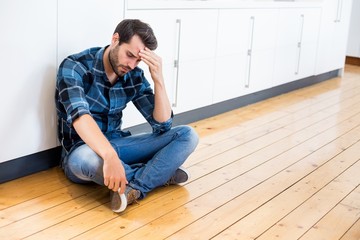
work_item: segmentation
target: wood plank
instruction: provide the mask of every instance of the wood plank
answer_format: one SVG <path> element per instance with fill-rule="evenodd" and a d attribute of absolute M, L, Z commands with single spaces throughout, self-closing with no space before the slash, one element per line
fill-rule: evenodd
<path fill-rule="evenodd" d="M 264 125 L 246 130 L 235 128 L 231 128 L 224 132 L 229 132 L 233 135 L 223 140 L 222 139 L 216 140 L 218 138 L 207 137 L 201 141 L 206 143 L 208 147 L 213 146 L 210 148 L 197 149 L 193 155 L 191 155 L 185 165 L 187 167 L 191 166 L 208 158 L 226 151 L 236 146 L 241 144 L 263 136 L 273 131 L 283 128 L 288 128 L 294 130 L 302 128 L 321 120 L 333 114 L 339 113 L 340 109 L 336 107 L 336 103 L 332 101 L 328 101 L 326 106 L 336 110 L 330 110 L 322 105 L 318 107 L 313 107 L 311 111 L 307 109 L 296 116 L 292 115 L 275 120 Z M 359 104 L 359 100 L 355 98 L 351 98 L 341 102 L 342 106 L 342 111 L 351 110 Z M 360 94 L 360 88 L 358 93 L 355 92 L 353 96 L 356 94 Z M 338 119 L 337 115 L 334 119 Z"/>
<path fill-rule="evenodd" d="M 203 138 L 199 141 L 207 143 L 208 144 L 216 142 L 220 137 L 220 140 L 225 139 L 220 136 L 225 135 L 225 138 L 228 138 L 237 134 L 232 132 L 237 130 L 237 127 L 242 127 L 241 131 L 245 129 L 250 131 L 250 129 L 258 127 L 269 123 L 277 120 L 281 120 L 283 117 L 300 116 L 305 117 L 303 116 L 307 111 L 309 115 L 310 114 L 327 109 L 331 109 L 335 108 L 336 104 L 341 103 L 355 96 L 360 93 L 359 86 L 354 88 L 354 86 L 347 91 L 338 92 L 336 95 L 331 95 L 331 97 L 327 97 L 323 99 L 317 99 L 317 102 L 311 105 L 307 104 L 301 107 L 300 109 L 296 108 L 297 115 L 284 114 L 284 112 L 288 112 L 295 113 L 291 106 L 287 108 L 281 108 L 280 110 L 274 111 L 268 114 L 263 114 L 255 115 L 255 118 L 250 119 L 244 122 L 238 120 L 238 124 L 233 127 L 223 130 L 219 135 L 218 132 L 215 136 Z M 235 119 L 237 119 L 236 116 L 231 116 Z M 212 121 L 216 123 L 216 120 Z"/>
<path fill-rule="evenodd" d="M 190 213 L 193 218 L 198 214 L 198 209 L 202 210 L 202 214 L 206 214 L 209 209 L 215 209 L 220 206 L 223 202 L 227 200 L 229 201 L 237 195 L 231 195 L 237 193 L 237 191 L 246 191 L 260 182 L 255 178 L 266 177 L 266 173 L 271 175 L 272 170 L 283 166 L 283 160 L 290 160 L 295 159 L 287 157 L 284 159 L 280 159 L 279 163 L 272 164 L 269 168 L 259 170 L 257 175 L 251 175 L 251 179 L 247 174 L 240 175 L 243 173 L 249 171 L 246 169 L 251 169 L 254 165 L 245 166 L 244 163 L 252 163 L 257 166 L 253 158 L 249 158 L 249 160 L 241 159 L 244 161 L 238 161 L 237 164 L 228 165 L 226 168 L 220 169 L 217 170 L 218 175 L 214 176 L 211 174 L 207 175 L 206 181 L 203 177 L 201 180 L 205 181 L 206 186 L 214 184 L 212 180 L 211 184 L 208 179 L 217 179 L 219 182 L 221 187 L 213 190 L 205 195 L 193 200 L 188 204 L 187 203 L 184 207 L 178 208 L 183 210 L 179 216 L 184 217 L 181 219 L 177 219 L 174 215 L 178 214 L 171 215 L 168 219 L 173 219 L 173 218 L 178 220 L 176 225 L 172 228 L 166 224 L 166 228 L 169 228 L 170 232 L 171 229 L 181 227 L 181 222 L 190 220 L 185 218 L 187 209 L 191 209 Z M 142 233 L 146 233 L 147 227 L 152 228 L 150 227 L 155 225 L 152 221 L 150 225 L 146 225 L 148 217 L 144 216 L 146 212 L 146 205 L 141 204 L 142 211 L 136 211 L 139 215 L 134 212 L 135 216 L 142 217 L 141 219 L 145 222 L 144 225 L 145 225 L 143 230 Z M 324 159 L 324 154 L 330 154 L 331 157 L 334 153 L 333 150 L 336 149 L 341 152 L 343 150 L 343 146 L 339 147 L 339 143 L 332 145 L 331 143 L 320 155 L 319 159 Z M 155 209 L 156 214 L 152 213 L 150 217 L 154 218 L 159 215 L 170 210 L 168 209 L 163 210 L 163 205 L 171 204 L 163 201 L 162 199 L 163 204 L 153 204 Z M 313 138 L 311 142 L 307 145 L 313 149 L 315 145 L 327 139 L 326 141 L 333 141 L 328 139 L 323 136 L 318 136 L 318 138 Z M 100 229 L 94 233 L 94 231 L 89 232 L 90 235 L 95 235 L 100 234 L 103 232 L 109 231 L 108 225 L 110 228 L 111 224 L 107 224 L 105 225 L 101 225 Z M 352 139 L 352 141 L 358 141 L 359 131 L 355 138 L 353 133 L 345 137 L 348 139 Z M 153 235 L 161 237 L 164 229 L 159 233 L 154 228 L 148 231 L 155 234 Z M 221 185 L 222 179 L 227 180 L 234 178 L 238 181 L 229 181 L 232 183 L 226 183 Z M 195 188 L 198 191 L 205 186 L 196 182 Z M 129 231 L 131 227 L 124 223 L 124 232 Z M 296 155 L 292 153 L 288 156 L 296 156 L 302 152 L 308 154 L 304 149 L 300 149 L 302 150 Z M 126 214 L 126 219 L 133 215 L 131 213 Z M 174 191 L 172 196 L 176 198 L 176 194 Z M 203 203 L 207 203 L 207 206 L 202 207 Z M 136 237 L 130 234 L 128 238 Z M 139 228 L 134 234 L 139 232 L 141 228 Z M 189 191 L 191 194 L 193 191 L 191 188 Z M 187 188 L 193 183 L 185 186 Z M 219 203 L 216 198 L 219 198 L 220 195 Z M 275 146 L 271 149 L 277 149 Z M 172 207 L 176 209 L 176 205 Z M 258 195 L 255 197 L 257 198 L 260 196 Z M 230 194 L 223 194 L 226 193 L 232 193 Z M 310 150 L 311 153 L 314 150 Z M 265 166 L 264 164 L 260 166 Z M 254 199 L 253 197 L 249 199 Z M 359 120 L 356 122 L 359 123 Z M 357 129 L 358 132 L 360 129 Z M 209 166 L 210 164 L 205 165 Z M 350 128 L 353 126 L 349 126 Z M 229 185 L 229 187 L 225 186 Z M 226 198 L 225 200 L 222 198 Z M 212 204 L 216 204 L 215 206 Z M 132 226 L 134 225 L 132 222 Z"/>
<path fill-rule="evenodd" d="M 18 179 L 15 181 L 11 181 L 4 183 L 0 184 L 0 211 L 8 207 L 24 202 L 28 200 L 54 191 L 60 187 L 65 187 L 71 185 L 70 181 L 65 178 L 60 169 L 56 167 L 36 174 L 36 177 L 33 175 L 28 176 Z M 32 186 L 29 188 L 25 188 L 22 186 Z"/>
<path fill-rule="evenodd" d="M 258 240 L 277 239 L 297 239 L 300 237 L 317 222 L 324 216 L 350 193 L 355 190 L 360 183 L 360 178 L 355 177 L 360 170 L 359 161 L 347 170 L 346 174 L 342 174 L 316 193 L 281 220 L 279 221 L 264 233 L 257 238 Z M 334 238 L 326 238 L 329 239 L 336 239 Z"/>
<path fill-rule="evenodd" d="M 96 191 L 98 195 L 98 192 L 101 186 L 90 185 L 82 185 L 72 184 L 64 188 L 61 188 L 57 190 L 40 196 L 35 198 L 29 199 L 26 201 L 12 206 L 5 209 L 0 212 L 0 227 L 2 227 L 29 217 L 40 212 L 42 212 L 52 208 L 57 205 L 65 203 L 72 200 L 76 200 L 84 195 L 91 195 L 88 193 Z M 11 232 L 10 229 L 6 231 Z"/>
<path fill-rule="evenodd" d="M 339 139 L 330 143 L 317 151 L 304 157 L 300 155 L 300 161 L 296 161 L 291 165 L 291 156 L 298 157 L 294 150 L 288 152 L 288 153 L 276 158 L 246 174 L 249 177 L 260 179 L 260 182 L 248 191 L 240 194 L 235 198 L 230 200 L 225 204 L 216 208 L 194 222 L 190 223 L 170 238 L 175 239 L 182 239 L 186 236 L 194 236 L 194 238 L 200 238 L 209 239 L 229 226 L 250 213 L 267 202 L 280 193 L 311 172 L 314 174 L 321 174 L 314 170 L 321 166 L 321 161 L 326 162 L 329 158 L 340 153 L 344 147 L 354 144 L 358 140 L 353 137 L 354 132 L 351 132 Z M 299 154 L 304 151 L 304 148 L 300 148 Z M 352 152 L 356 151 L 356 147 L 352 147 Z M 324 169 L 322 174 L 328 174 Z M 286 168 L 281 170 L 282 165 Z M 339 140 L 344 143 L 335 142 Z M 261 221 L 262 217 L 256 221 Z M 360 129 L 357 129 L 358 134 Z M 314 139 L 315 141 L 319 139 Z"/>
<path fill-rule="evenodd" d="M 203 134 L 204 137 L 206 131 L 209 133 L 215 132 L 219 125 L 214 127 L 214 122 L 219 123 L 218 119 L 221 119 L 221 123 L 227 128 L 232 125 L 232 121 L 236 126 L 249 120 L 253 120 L 260 116 L 264 115 L 266 110 L 270 114 L 276 111 L 282 110 L 291 107 L 293 112 L 298 110 L 298 108 L 305 108 L 312 104 L 308 99 L 313 97 L 313 101 L 324 101 L 328 98 L 337 95 L 341 92 L 347 91 L 359 86 L 358 82 L 351 82 L 349 81 L 341 82 L 339 77 L 319 84 L 289 93 L 274 97 L 265 101 L 254 104 L 235 110 L 210 118 L 190 124 L 197 129 L 199 133 Z M 339 83 L 349 85 L 346 87 L 338 88 Z M 324 92 L 322 95 L 320 91 Z M 333 91 L 329 91 L 330 88 Z M 282 100 L 286 98 L 286 101 Z M 234 116 L 239 116 L 235 118 Z"/>
<path fill-rule="evenodd" d="M 37 213 L 8 225 L 2 227 L 0 233 L 0 239 L 14 239 L 25 238 L 39 231 L 40 235 L 42 231 L 58 223 L 75 217 L 79 214 L 86 212 L 94 214 L 100 213 L 92 210 L 101 205 L 108 202 L 109 200 L 108 190 L 103 188 L 98 191 L 93 191 L 69 201 L 63 202 L 60 207 L 56 206 L 41 212 Z M 64 232 L 61 230 L 53 235 L 55 236 L 47 235 L 46 239 L 64 239 L 64 235 L 58 234 Z M 77 228 L 77 225 L 82 224 L 78 222 L 71 227 Z M 107 208 L 106 211 L 109 213 L 113 213 Z M 90 216 L 88 219 L 92 219 Z M 86 222 L 82 223 L 86 225 Z"/>
<path fill-rule="evenodd" d="M 250 214 L 239 220 L 228 228 L 212 239 L 252 239 L 256 238 L 274 223 L 271 221 L 276 221 L 282 218 L 290 211 L 296 208 L 305 200 L 306 200 L 331 181 L 341 172 L 341 177 L 337 181 L 345 182 L 347 181 L 351 182 L 355 173 L 360 172 L 360 161 L 353 168 L 349 168 L 357 159 L 354 154 L 360 146 L 360 143 L 358 143 L 349 148 L 349 149 L 328 162 L 318 170 L 307 176 L 292 186 L 283 193 L 252 212 Z M 355 179 L 354 185 L 359 184 L 359 179 Z M 350 191 L 343 186 L 345 192 Z M 354 186 L 349 186 L 351 192 Z M 323 239 L 337 239 L 332 237 Z M 349 170 L 343 173 L 344 168 Z M 342 159 L 347 159 L 346 163 Z M 296 237 L 296 235 L 291 237 Z"/>
<path fill-rule="evenodd" d="M 359 219 L 360 211 L 360 186 L 359 186 L 335 207 L 307 232 L 299 239 L 313 240 L 317 240 L 340 239 L 344 233 L 353 225 L 353 223 Z M 358 175 L 359 171 L 354 176 Z"/>
<path fill-rule="evenodd" d="M 357 220 L 346 233 L 342 236 L 340 240 L 359 240 L 360 238 L 360 216 Z"/>

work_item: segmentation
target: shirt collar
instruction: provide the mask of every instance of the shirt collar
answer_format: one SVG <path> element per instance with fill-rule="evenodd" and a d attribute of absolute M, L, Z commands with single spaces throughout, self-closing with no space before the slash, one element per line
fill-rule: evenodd
<path fill-rule="evenodd" d="M 107 46 L 106 47 L 100 48 L 100 50 L 95 53 L 95 56 L 93 62 L 93 74 L 99 76 L 106 75 L 104 66 L 103 61 L 103 55 L 105 50 Z"/>
<path fill-rule="evenodd" d="M 110 46 L 108 44 L 107 46 L 100 48 L 100 50 L 96 52 L 94 60 L 93 74 L 97 76 L 102 77 L 108 81 L 109 81 L 106 75 L 104 66 L 103 62 L 103 58 L 105 50 L 105 49 Z M 128 73 L 123 77 L 119 77 L 117 81 L 118 82 L 126 82 L 127 77 Z"/>

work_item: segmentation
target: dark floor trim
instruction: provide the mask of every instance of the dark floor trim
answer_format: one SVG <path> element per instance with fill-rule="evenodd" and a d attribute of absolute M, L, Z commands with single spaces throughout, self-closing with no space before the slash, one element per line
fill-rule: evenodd
<path fill-rule="evenodd" d="M 29 155 L 12 160 L 0 163 L 0 183 L 8 181 L 28 175 L 54 167 L 59 165 L 61 148 L 57 147 Z"/>
<path fill-rule="evenodd" d="M 353 65 L 360 66 L 360 58 L 358 57 L 354 57 L 346 56 L 346 60 L 345 63 L 348 64 Z"/>
<path fill-rule="evenodd" d="M 186 112 L 175 115 L 174 120 L 174 126 L 183 124 L 187 124 L 235 109 L 273 97 L 282 94 L 321 82 L 338 76 L 338 69 L 330 72 L 315 76 L 310 77 L 292 82 L 254 93 L 229 100 Z M 57 147 L 51 149 L 0 163 L 0 183 L 12 180 L 57 166 L 59 164 L 61 148 Z M 146 131 L 151 131 L 151 130 L 148 124 L 141 124 L 127 129 L 134 133 Z"/>

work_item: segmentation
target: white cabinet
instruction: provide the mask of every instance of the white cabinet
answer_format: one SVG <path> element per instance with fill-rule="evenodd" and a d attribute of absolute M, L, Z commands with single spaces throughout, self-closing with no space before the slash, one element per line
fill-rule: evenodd
<path fill-rule="evenodd" d="M 216 10 L 207 10 L 205 11 L 187 11 L 181 14 L 181 28 L 179 32 L 180 36 L 178 45 L 179 49 L 179 66 L 178 83 L 175 89 L 176 97 L 176 112 L 183 112 L 212 104 L 212 94 L 214 79 L 215 63 L 216 38 L 218 11 Z"/>
<path fill-rule="evenodd" d="M 348 44 L 347 49 L 347 56 L 360 58 L 360 1 L 353 1 L 351 13 Z"/>
<path fill-rule="evenodd" d="M 273 68 L 273 64 L 275 53 L 277 26 L 277 9 L 221 9 L 219 12 L 218 33 L 217 37 L 218 39 L 217 46 L 214 89 L 214 102 L 218 102 L 268 88 L 272 86 Z"/>
<path fill-rule="evenodd" d="M 212 96 L 215 62 L 216 32 L 217 30 L 217 10 L 135 10 L 130 10 L 125 13 L 125 18 L 137 18 L 149 24 L 153 29 L 158 41 L 158 48 L 155 52 L 163 59 L 163 70 L 165 82 L 169 97 L 173 106 L 174 113 L 178 113 L 212 104 Z M 142 63 L 142 69 L 147 70 L 146 66 Z M 147 72 L 145 76 L 150 76 Z"/>
<path fill-rule="evenodd" d="M 247 69 L 249 73 L 246 75 L 245 84 L 246 93 L 252 93 L 269 88 L 273 86 L 273 77 L 275 50 L 277 31 L 277 19 L 278 9 L 258 9 L 249 14 L 252 25 L 252 35 L 249 41 L 249 53 L 247 58 L 248 60 Z"/>
<path fill-rule="evenodd" d="M 351 10 L 352 0 L 327 0 L 323 1 L 322 18 L 320 30 L 318 49 L 317 54 L 318 54 L 317 59 L 316 74 L 319 74 L 334 70 L 341 69 L 344 67 L 349 25 L 350 15 Z"/>
<path fill-rule="evenodd" d="M 280 9 L 278 19 L 278 34 L 277 39 L 274 72 L 274 85 L 278 85 L 299 79 L 314 75 L 315 71 L 316 55 L 318 36 L 321 14 L 321 8 L 294 8 L 292 9 Z"/>

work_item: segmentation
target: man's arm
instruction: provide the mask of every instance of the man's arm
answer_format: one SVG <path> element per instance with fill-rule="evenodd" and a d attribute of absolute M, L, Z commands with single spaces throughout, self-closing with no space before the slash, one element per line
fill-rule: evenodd
<path fill-rule="evenodd" d="M 154 101 L 155 101 L 153 114 L 153 118 L 157 121 L 161 123 L 166 121 L 171 118 L 171 106 L 167 95 L 162 72 L 162 59 L 153 52 L 147 48 L 140 51 L 139 55 L 141 58 L 149 67 L 152 79 L 154 82 L 154 93 L 155 97 Z"/>
<path fill-rule="evenodd" d="M 120 193 L 124 193 L 126 187 L 127 181 L 125 171 L 119 158 L 116 152 L 110 143 L 107 139 L 103 134 L 93 118 L 89 114 L 85 114 L 76 119 L 73 123 L 73 127 L 74 127 L 77 133 L 85 143 L 99 155 L 103 160 L 103 166 L 104 184 L 110 189 L 116 191 L 121 187 Z"/>

